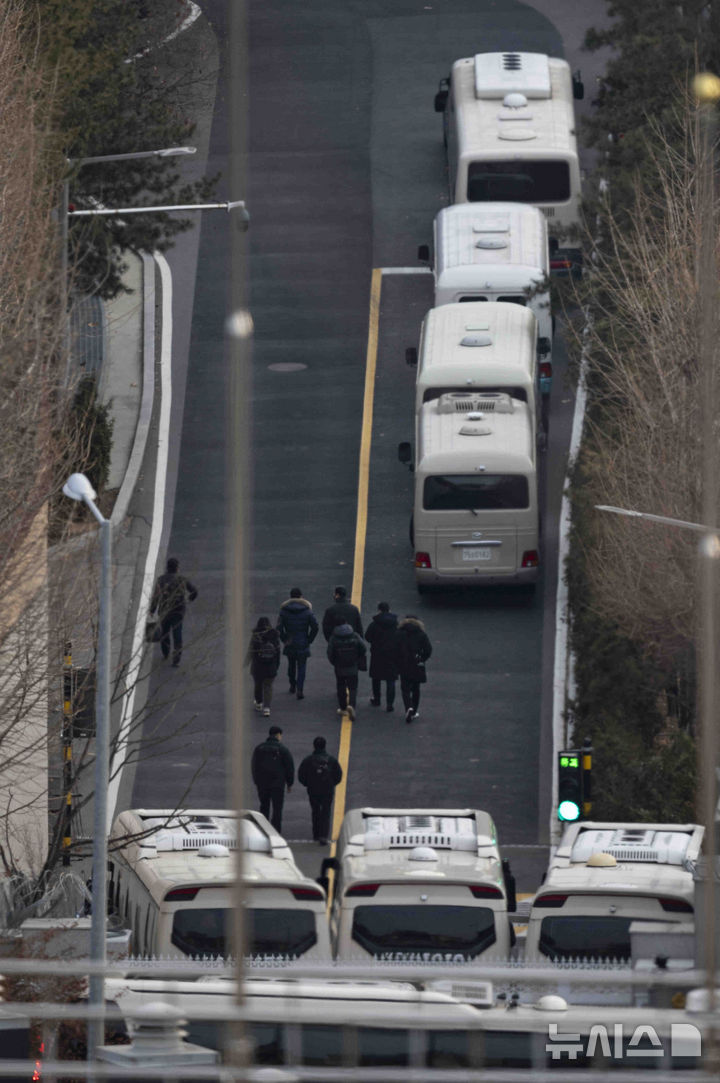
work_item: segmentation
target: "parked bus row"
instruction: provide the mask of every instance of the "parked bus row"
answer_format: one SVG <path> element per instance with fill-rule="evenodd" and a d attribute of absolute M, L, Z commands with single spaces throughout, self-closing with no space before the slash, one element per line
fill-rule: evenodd
<path fill-rule="evenodd" d="M 567 241 L 580 225 L 580 182 L 572 93 L 581 94 L 581 83 L 572 81 L 567 63 L 535 53 L 486 53 L 458 60 L 436 96 L 435 109 L 443 112 L 452 205 L 439 212 L 434 223 L 434 303 L 421 328 L 419 347 L 406 350 L 406 360 L 417 367 L 414 448 L 403 442 L 398 454 L 415 472 L 410 538 L 415 552 L 416 582 L 420 593 L 434 587 L 512 584 L 534 591 L 540 567 L 540 521 L 538 501 L 538 450 L 545 446 L 548 434 L 554 324 L 549 291 L 550 272 L 573 274 L 580 265 L 580 252 Z M 421 246 L 418 257 L 429 261 L 430 251 Z"/>
<path fill-rule="evenodd" d="M 332 862 L 335 874 L 328 916 L 327 877 L 315 881 L 300 872 L 287 843 L 260 813 L 213 810 L 128 810 L 117 817 L 110 839 L 109 905 L 132 931 L 132 955 L 204 957 L 228 955 L 228 914 L 236 899 L 235 849 L 242 848 L 243 888 L 249 955 L 294 960 L 376 960 L 380 962 L 461 962 L 508 958 L 515 941 L 512 919 L 526 921 L 525 960 L 560 963 L 580 959 L 630 960 L 632 922 L 653 922 L 661 932 L 669 925 L 687 931 L 694 919 L 693 865 L 699 858 L 703 829 L 696 825 L 612 824 L 577 823 L 569 825 L 526 917 L 517 917 L 513 876 L 502 859 L 494 823 L 486 811 L 464 809 L 365 809 L 350 810 L 345 816 Z"/>

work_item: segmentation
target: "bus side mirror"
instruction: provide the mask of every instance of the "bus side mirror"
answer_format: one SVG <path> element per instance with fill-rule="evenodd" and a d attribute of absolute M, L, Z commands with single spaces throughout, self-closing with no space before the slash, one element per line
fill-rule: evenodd
<path fill-rule="evenodd" d="M 580 69 L 577 69 L 572 78 L 573 96 L 575 100 L 582 100 L 584 97 L 584 85 L 582 81 Z"/>
<path fill-rule="evenodd" d="M 405 354 L 406 363 L 410 366 L 416 366 L 418 358 L 417 349 L 412 347 L 406 349 Z"/>
<path fill-rule="evenodd" d="M 425 263 L 429 263 L 430 259 L 430 251 L 428 245 L 419 245 L 417 252 L 417 256 L 419 261 Z"/>
<path fill-rule="evenodd" d="M 539 358 L 546 357 L 551 351 L 551 342 L 549 338 L 545 337 L 539 337 L 537 344 L 537 354 Z"/>
<path fill-rule="evenodd" d="M 435 112 L 441 113 L 445 111 L 447 101 L 449 93 L 449 79 L 442 79 L 439 84 L 439 88 L 434 99 L 434 108 Z"/>
<path fill-rule="evenodd" d="M 401 463 L 407 465 L 412 469 L 411 461 L 412 459 L 412 445 L 408 442 L 401 442 L 398 446 L 398 458 Z"/>

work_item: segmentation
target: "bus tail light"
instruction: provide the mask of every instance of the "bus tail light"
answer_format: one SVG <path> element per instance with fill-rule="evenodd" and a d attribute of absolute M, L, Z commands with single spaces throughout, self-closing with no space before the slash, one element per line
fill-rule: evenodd
<path fill-rule="evenodd" d="M 539 565 L 539 553 L 535 550 L 530 550 L 523 553 L 521 565 L 522 568 L 537 568 Z"/>
<path fill-rule="evenodd" d="M 537 898 L 533 902 L 533 907 L 559 908 L 563 906 L 568 897 L 566 894 L 546 894 Z"/>
<path fill-rule="evenodd" d="M 183 887 L 170 890 L 165 897 L 165 902 L 188 901 L 194 899 L 199 891 L 199 887 Z"/>
<path fill-rule="evenodd" d="M 346 897 L 369 897 L 374 896 L 381 884 L 377 883 L 362 883 L 354 885 L 347 890 Z"/>
<path fill-rule="evenodd" d="M 680 899 L 663 897 L 659 899 L 660 905 L 664 911 L 682 913 L 694 913 L 692 904 Z"/>
<path fill-rule="evenodd" d="M 324 901 L 324 896 L 321 890 L 317 888 L 305 887 L 294 887 L 290 889 L 295 899 L 301 900 Z"/>
<path fill-rule="evenodd" d="M 503 895 L 499 888 L 487 886 L 474 886 L 470 886 L 470 891 L 475 898 L 491 898 L 502 899 Z"/>
<path fill-rule="evenodd" d="M 416 552 L 415 557 L 415 568 L 430 569 L 432 565 L 429 553 L 425 552 Z"/>

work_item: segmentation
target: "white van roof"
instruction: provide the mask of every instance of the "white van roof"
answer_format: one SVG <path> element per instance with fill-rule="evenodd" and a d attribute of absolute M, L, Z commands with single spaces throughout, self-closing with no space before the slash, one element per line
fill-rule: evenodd
<path fill-rule="evenodd" d="M 386 809 L 365 808 L 351 810 L 346 814 L 341 832 L 341 853 L 345 884 L 370 879 L 388 880 L 396 883 L 430 876 L 440 884 L 444 879 L 476 882 L 479 878 L 496 882 L 503 890 L 500 860 L 494 823 L 487 812 L 469 809 Z"/>
<path fill-rule="evenodd" d="M 519 158 L 546 157 L 554 152 L 559 156 L 577 155 L 571 72 L 566 61 L 533 53 L 511 52 L 507 53 L 485 53 L 455 61 L 452 72 L 457 114 L 460 156 L 475 152 L 487 159 L 508 157 L 514 147 Z"/>
<path fill-rule="evenodd" d="M 419 387 L 438 386 L 468 387 L 518 384 L 533 385 L 536 366 L 537 320 L 533 312 L 524 306 L 505 302 L 470 302 L 445 305 L 429 310 L 423 324 L 418 362 L 417 382 Z M 478 378 L 468 375 L 468 367 L 478 370 Z"/>
<path fill-rule="evenodd" d="M 467 412 L 464 408 L 457 409 L 456 397 L 450 393 L 422 405 L 419 416 L 417 472 L 424 475 L 432 473 L 453 474 L 460 472 L 473 472 L 530 474 L 535 472 L 535 449 L 532 420 L 528 404 L 504 394 L 497 396 L 492 409 Z"/>
<path fill-rule="evenodd" d="M 444 289 L 469 289 L 471 274 L 472 287 L 476 289 L 521 291 L 533 284 L 542 284 L 549 272 L 547 219 L 537 207 L 525 204 L 489 203 L 456 204 L 443 208 L 435 218 L 435 257 L 436 287 Z"/>
<path fill-rule="evenodd" d="M 109 839 L 130 838 L 126 844 L 116 849 L 146 886 L 158 903 L 162 902 L 168 890 L 181 885 L 214 887 L 233 884 L 236 877 L 236 861 L 234 853 L 238 846 L 238 822 L 243 853 L 243 882 L 248 884 L 275 885 L 315 883 L 307 879 L 297 866 L 287 843 L 261 814 L 251 809 L 237 813 L 232 810 L 204 809 L 167 810 L 157 809 L 133 809 L 122 812 L 115 821 Z"/>
<path fill-rule="evenodd" d="M 664 893 L 692 896 L 693 891 L 692 863 L 699 857 L 704 828 L 695 824 L 674 825 L 660 824 L 583 822 L 570 825 L 566 828 L 562 841 L 551 862 L 547 876 L 538 895 L 559 889 L 605 894 Z M 605 864 L 588 864 L 594 856 L 603 853 L 615 860 Z"/>

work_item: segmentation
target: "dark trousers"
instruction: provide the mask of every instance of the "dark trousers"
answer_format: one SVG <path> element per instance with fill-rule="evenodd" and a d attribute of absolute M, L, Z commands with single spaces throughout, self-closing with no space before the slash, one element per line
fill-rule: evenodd
<path fill-rule="evenodd" d="M 420 682 L 401 676 L 400 680 L 403 703 L 406 709 L 412 708 L 416 712 L 420 701 Z"/>
<path fill-rule="evenodd" d="M 282 826 L 282 814 L 285 790 L 285 785 L 280 786 L 257 786 L 261 814 L 268 818 L 277 832 L 281 834 Z M 272 814 L 270 812 L 272 804 Z"/>
<path fill-rule="evenodd" d="M 396 688 L 396 681 L 393 679 L 384 681 L 386 688 L 386 706 L 391 708 L 394 704 Z M 378 705 L 381 701 L 382 679 L 372 678 L 372 698 Z"/>
<path fill-rule="evenodd" d="M 303 691 L 306 673 L 307 657 L 301 658 L 291 654 L 287 656 L 288 660 L 288 677 L 291 688 Z"/>
<path fill-rule="evenodd" d="M 312 831 L 314 840 L 329 839 L 330 835 L 330 818 L 334 795 L 334 789 L 330 794 L 324 795 L 315 795 L 308 793 L 312 819 Z"/>
<path fill-rule="evenodd" d="M 254 703 L 260 703 L 265 707 L 270 707 L 272 699 L 273 677 L 253 677 L 254 687 Z"/>
<path fill-rule="evenodd" d="M 356 706 L 356 700 L 358 684 L 358 675 L 350 676 L 340 676 L 336 674 L 336 688 L 339 707 L 343 709 L 349 704 L 354 707 Z"/>
<path fill-rule="evenodd" d="M 170 640 L 172 634 L 173 648 L 173 664 L 178 665 L 181 659 L 183 642 L 182 637 L 183 614 L 169 614 L 162 619 L 161 624 L 161 630 L 160 643 L 163 657 L 167 659 L 170 652 Z"/>

